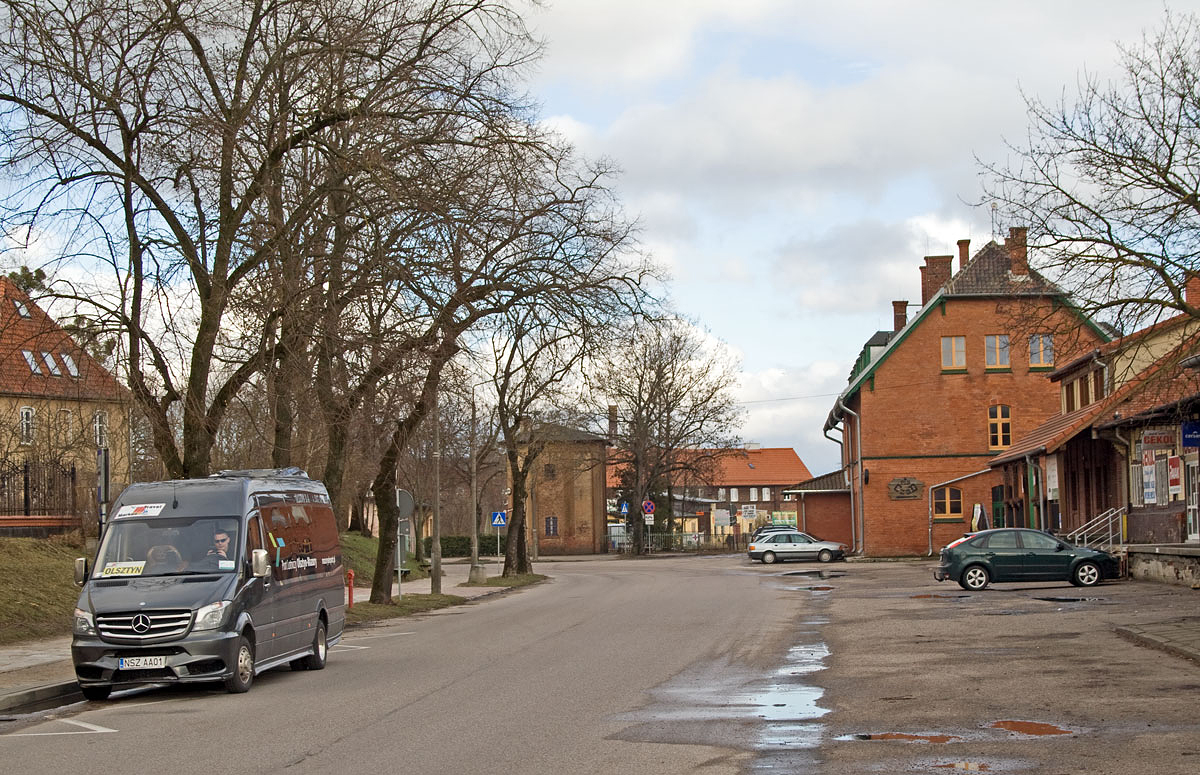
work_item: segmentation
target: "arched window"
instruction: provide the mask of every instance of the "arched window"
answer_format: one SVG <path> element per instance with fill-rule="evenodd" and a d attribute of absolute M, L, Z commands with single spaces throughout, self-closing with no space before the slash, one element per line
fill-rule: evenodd
<path fill-rule="evenodd" d="M 1011 445 L 1011 430 L 1010 409 L 1009 405 L 992 405 L 988 411 L 989 449 L 1005 449 Z"/>
<path fill-rule="evenodd" d="M 963 513 L 961 489 L 953 487 L 940 487 L 933 490 L 934 517 L 962 517 Z"/>

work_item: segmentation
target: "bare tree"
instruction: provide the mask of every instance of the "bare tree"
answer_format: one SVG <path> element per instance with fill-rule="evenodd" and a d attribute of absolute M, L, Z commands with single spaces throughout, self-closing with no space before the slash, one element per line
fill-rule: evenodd
<path fill-rule="evenodd" d="M 684 320 L 674 319 L 650 325 L 643 321 L 629 327 L 620 346 L 603 357 L 592 375 L 592 394 L 597 416 L 606 416 L 605 406 L 615 405 L 618 419 L 613 464 L 625 470 L 632 501 L 637 505 L 652 498 L 685 471 L 702 478 L 711 466 L 711 455 L 733 450 L 740 443 L 735 433 L 742 414 L 731 393 L 737 382 L 737 365 L 720 346 L 708 346 L 698 330 Z M 631 509 L 633 551 L 640 555 L 645 549 L 644 519 L 639 506 Z"/>
<path fill-rule="evenodd" d="M 1037 267 L 1077 299 L 1083 314 L 1128 331 L 1178 313 L 1200 319 L 1200 306 L 1186 295 L 1187 279 L 1200 268 L 1200 23 L 1195 16 L 1167 13 L 1160 27 L 1136 45 L 1119 47 L 1120 74 L 1113 81 L 1086 73 L 1081 76 L 1074 95 L 1053 104 L 1027 98 L 1030 126 L 1025 143 L 1011 146 L 1012 162 L 982 164 L 987 180 L 985 201 L 1015 226 L 1029 225 L 1029 245 L 1037 257 Z"/>

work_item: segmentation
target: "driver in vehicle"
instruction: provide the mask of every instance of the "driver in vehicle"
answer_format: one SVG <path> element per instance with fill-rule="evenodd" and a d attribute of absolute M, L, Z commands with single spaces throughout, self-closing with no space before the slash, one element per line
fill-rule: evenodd
<path fill-rule="evenodd" d="M 213 541 L 213 546 L 208 550 L 207 554 L 212 560 L 229 559 L 230 545 L 230 536 L 228 532 L 219 529 L 214 532 Z"/>

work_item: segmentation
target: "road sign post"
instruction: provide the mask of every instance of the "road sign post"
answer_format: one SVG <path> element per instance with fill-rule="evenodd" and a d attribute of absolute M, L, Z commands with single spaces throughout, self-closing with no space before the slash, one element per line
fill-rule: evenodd
<path fill-rule="evenodd" d="M 498 528 L 507 526 L 507 511 L 496 511 L 492 513 L 492 519 L 491 523 L 496 529 L 496 538 L 497 560 L 499 564 L 501 554 L 500 550 L 499 537 L 500 533 Z"/>

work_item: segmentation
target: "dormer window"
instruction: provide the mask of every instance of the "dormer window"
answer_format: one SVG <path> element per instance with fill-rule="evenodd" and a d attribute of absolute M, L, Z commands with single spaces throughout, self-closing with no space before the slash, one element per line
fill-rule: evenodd
<path fill-rule="evenodd" d="M 32 351 L 26 350 L 22 350 L 22 354 L 32 374 L 41 375 L 41 371 L 38 360 Z"/>
<path fill-rule="evenodd" d="M 42 351 L 41 354 L 43 362 L 50 375 L 58 377 L 61 376 L 61 372 L 52 354 L 46 351 Z"/>
<path fill-rule="evenodd" d="M 14 306 L 20 317 L 30 319 L 31 315 L 26 305 L 18 299 L 12 299 Z"/>
<path fill-rule="evenodd" d="M 60 352 L 59 355 L 69 375 L 74 378 L 78 378 L 80 375 L 79 371 L 75 362 L 71 355 L 65 352 Z"/>

